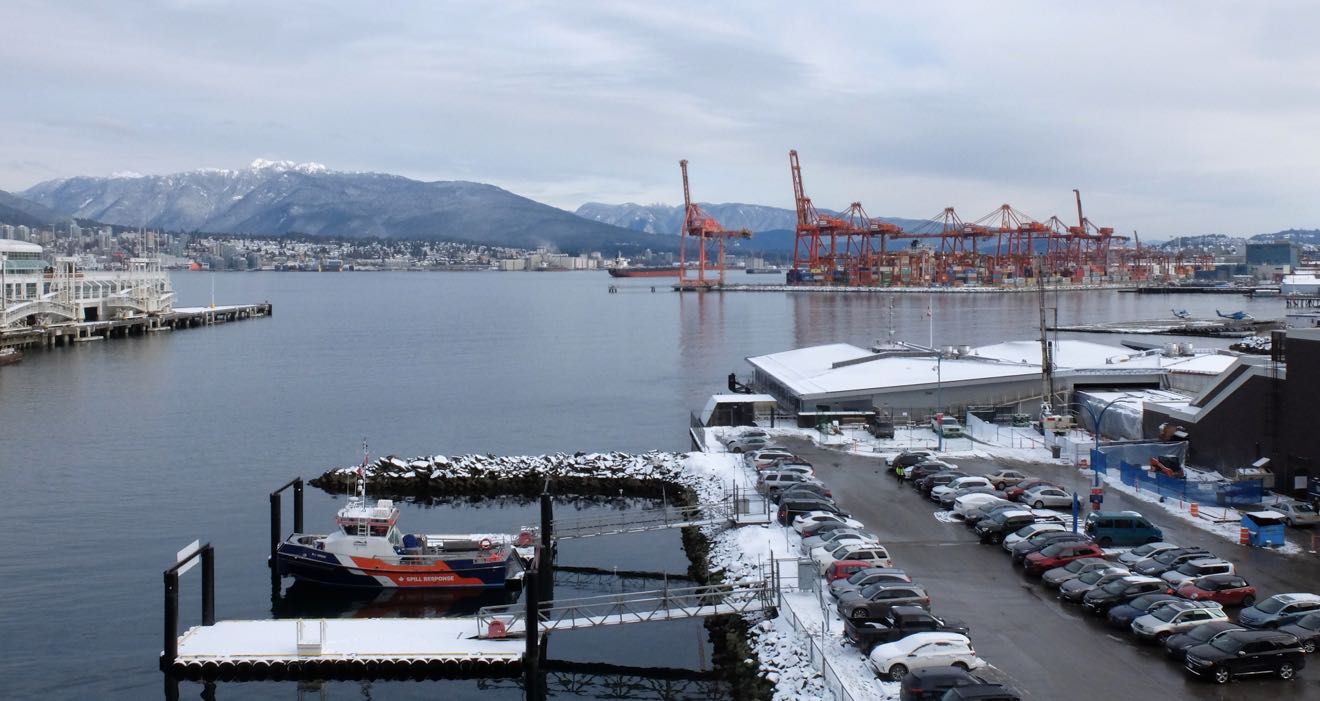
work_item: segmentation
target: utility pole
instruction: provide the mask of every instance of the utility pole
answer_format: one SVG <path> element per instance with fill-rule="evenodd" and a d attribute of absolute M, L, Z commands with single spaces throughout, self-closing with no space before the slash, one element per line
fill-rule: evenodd
<path fill-rule="evenodd" d="M 1053 395 L 1052 356 L 1046 329 L 1045 302 L 1045 290 L 1043 272 L 1042 257 L 1036 256 L 1036 270 L 1039 305 L 1039 323 L 1042 360 L 1042 421 L 1045 415 L 1053 413 L 1051 407 Z"/>

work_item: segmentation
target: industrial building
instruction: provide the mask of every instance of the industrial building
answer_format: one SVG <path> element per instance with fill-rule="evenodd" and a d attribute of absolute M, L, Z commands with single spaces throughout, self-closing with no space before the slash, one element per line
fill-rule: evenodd
<path fill-rule="evenodd" d="M 896 416 L 906 414 L 917 421 L 938 411 L 961 415 L 968 406 L 1012 407 L 1035 414 L 1044 393 L 1040 342 L 1018 341 L 973 348 L 965 346 L 935 350 L 900 343 L 870 350 L 843 343 L 804 348 L 747 358 L 753 369 L 752 388 L 775 397 L 782 409 L 794 412 L 837 412 L 878 410 Z M 1201 390 L 1235 360 L 1233 356 L 1212 353 L 1188 354 L 1182 346 L 1170 354 L 1163 350 L 1135 352 L 1124 348 L 1083 341 L 1065 340 L 1051 343 L 1053 358 L 1053 402 L 1057 407 L 1070 405 L 1074 390 L 1110 388 Z"/>

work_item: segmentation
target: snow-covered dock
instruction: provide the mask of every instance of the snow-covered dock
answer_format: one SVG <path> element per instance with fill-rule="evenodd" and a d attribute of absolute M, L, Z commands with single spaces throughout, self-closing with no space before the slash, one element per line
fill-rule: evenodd
<path fill-rule="evenodd" d="M 1047 328 L 1051 331 L 1137 335 L 1160 335 L 1226 337 L 1239 337 L 1284 327 L 1282 320 L 1228 319 L 1156 319 L 1057 326 Z"/>
<path fill-rule="evenodd" d="M 258 676 L 276 675 L 295 676 L 305 673 L 342 674 L 358 671 L 442 674 L 452 676 L 508 675 L 521 664 L 522 639 L 478 639 L 476 619 L 304 619 L 220 621 L 211 626 L 195 626 L 179 637 L 178 654 L 172 665 L 174 671 L 207 675 L 225 673 Z"/>

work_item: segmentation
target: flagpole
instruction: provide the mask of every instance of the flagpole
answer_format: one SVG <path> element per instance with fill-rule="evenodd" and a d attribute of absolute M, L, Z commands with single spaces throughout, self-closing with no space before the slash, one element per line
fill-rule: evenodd
<path fill-rule="evenodd" d="M 929 321 L 929 346 L 932 350 L 935 348 L 933 340 L 933 331 L 934 327 L 933 320 L 933 298 L 928 294 L 928 305 L 927 314 Z"/>

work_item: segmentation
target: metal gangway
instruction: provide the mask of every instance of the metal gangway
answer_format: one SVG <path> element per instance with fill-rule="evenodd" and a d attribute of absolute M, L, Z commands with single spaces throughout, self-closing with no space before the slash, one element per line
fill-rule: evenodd
<path fill-rule="evenodd" d="M 773 607 L 775 602 L 774 587 L 768 579 L 748 582 L 655 590 L 545 602 L 538 609 L 537 628 L 541 633 L 611 625 L 651 622 L 720 615 L 759 612 Z M 522 604 L 482 607 L 477 613 L 478 637 L 485 639 L 526 634 L 526 606 Z"/>
<path fill-rule="evenodd" d="M 563 540 L 709 525 L 742 525 L 765 524 L 770 522 L 770 502 L 761 495 L 740 490 L 735 487 L 730 496 L 721 501 L 687 506 L 667 506 L 659 509 L 629 510 L 616 513 L 569 519 L 555 519 L 553 526 L 553 537 L 558 540 Z M 522 530 L 539 533 L 539 526 L 527 526 Z"/>

